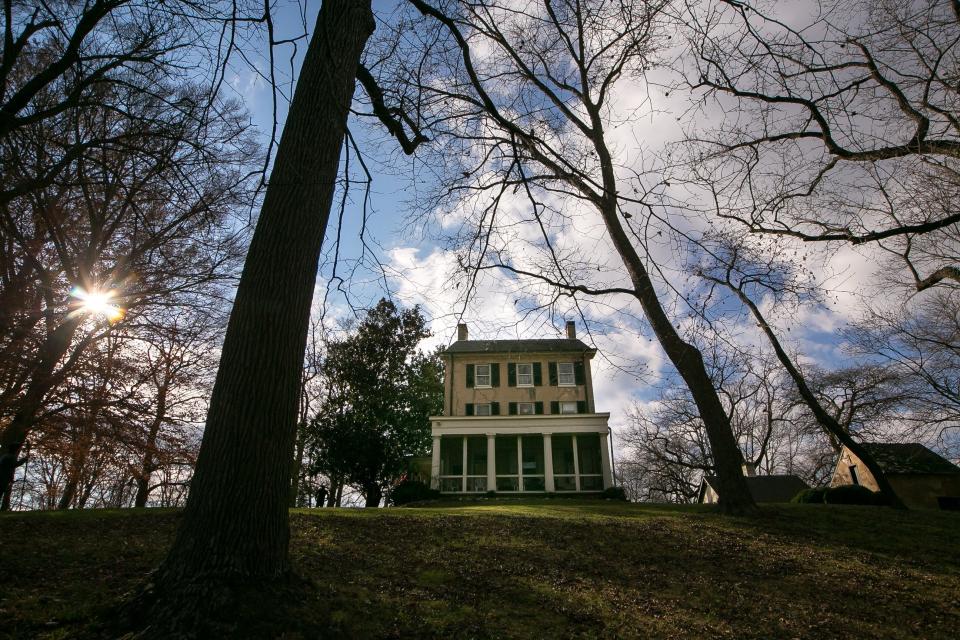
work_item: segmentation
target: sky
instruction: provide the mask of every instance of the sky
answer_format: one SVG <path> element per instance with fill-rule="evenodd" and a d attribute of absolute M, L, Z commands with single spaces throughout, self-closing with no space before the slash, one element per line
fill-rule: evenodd
<path fill-rule="evenodd" d="M 546 338 L 562 336 L 565 319 L 577 320 L 580 337 L 600 350 L 593 364 L 597 411 L 610 411 L 615 445 L 627 424 L 627 413 L 636 402 L 642 406 L 653 401 L 656 385 L 673 381 L 673 371 L 656 342 L 648 336 L 635 303 L 625 299 L 609 299 L 605 308 L 590 311 L 596 321 L 588 334 L 570 309 L 559 309 L 555 315 L 526 314 L 530 302 L 517 295 L 515 284 L 507 275 L 486 273 L 479 279 L 475 297 L 466 311 L 458 303 L 460 291 L 455 288 L 456 259 L 429 234 L 422 234 L 408 221 L 409 203 L 417 197 L 410 176 L 419 175 L 416 162 L 396 153 L 395 141 L 353 117 L 349 126 L 373 175 L 362 242 L 359 234 L 364 214 L 362 186 L 356 184 L 348 194 L 335 273 L 332 262 L 334 247 L 331 228 L 324 246 L 323 266 L 318 276 L 318 310 L 322 301 L 326 321 L 334 325 L 385 295 L 406 306 L 419 304 L 430 321 L 433 336 L 423 344 L 424 349 L 453 343 L 458 321 L 468 323 L 471 338 Z M 835 331 L 851 318 L 859 297 L 869 294 L 877 262 L 868 249 L 845 248 L 827 256 L 816 256 L 817 274 L 827 280 L 833 293 L 827 305 L 781 314 L 768 305 L 764 307 L 780 330 L 809 360 L 828 365 L 842 362 L 845 357 Z M 629 157 L 643 158 L 636 141 L 642 141 L 643 152 L 659 149 L 683 133 L 675 115 L 689 106 L 689 96 L 676 91 L 670 96 L 649 84 L 636 83 L 617 93 L 617 109 L 625 113 L 649 100 L 648 108 L 611 131 L 611 141 Z M 249 68 L 251 63 L 265 76 L 269 68 L 263 45 L 259 54 L 233 64 L 230 87 L 249 109 L 253 122 L 267 138 L 272 126 L 273 101 L 269 83 Z M 301 33 L 305 24 L 312 27 L 320 3 L 314 1 L 301 8 L 298 3 L 277 3 L 274 17 L 278 39 Z M 285 103 L 306 42 L 300 41 L 291 64 L 292 45 L 277 49 L 277 74 L 283 95 L 278 96 L 278 127 L 282 128 Z M 601 261 L 610 259 L 610 247 L 602 243 L 592 249 Z M 760 336 L 745 318 L 741 331 L 759 342 Z M 380 1 L 373 5 L 382 16 L 392 3 Z M 566 230 L 568 243 L 583 235 L 575 229 Z M 334 273 L 345 280 L 331 280 Z"/>

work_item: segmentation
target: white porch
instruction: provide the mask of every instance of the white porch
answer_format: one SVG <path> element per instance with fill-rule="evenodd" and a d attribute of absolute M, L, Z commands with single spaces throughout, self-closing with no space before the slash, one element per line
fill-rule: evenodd
<path fill-rule="evenodd" d="M 446 417 L 431 417 L 433 440 L 431 486 L 445 493 L 478 494 L 493 490 L 499 493 L 561 493 L 598 492 L 613 486 L 610 459 L 608 413 L 559 415 Z"/>

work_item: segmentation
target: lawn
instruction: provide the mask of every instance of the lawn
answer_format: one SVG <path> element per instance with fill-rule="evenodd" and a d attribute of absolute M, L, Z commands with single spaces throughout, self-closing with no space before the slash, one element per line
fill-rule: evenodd
<path fill-rule="evenodd" d="M 293 512 L 291 552 L 296 571 L 308 581 L 283 603 L 263 599 L 264 612 L 245 612 L 244 619 L 264 619 L 260 626 L 242 626 L 248 637 L 439 638 L 612 638 L 633 637 L 832 638 L 848 635 L 875 638 L 956 638 L 960 622 L 960 514 L 827 505 L 788 505 L 765 508 L 757 519 L 723 518 L 703 508 L 547 499 L 516 501 L 496 500 L 380 510 L 300 510 Z M 9 514 L 0 517 L 0 637 L 35 638 L 93 637 L 89 622 L 130 589 L 162 558 L 180 515 L 168 509 Z"/>

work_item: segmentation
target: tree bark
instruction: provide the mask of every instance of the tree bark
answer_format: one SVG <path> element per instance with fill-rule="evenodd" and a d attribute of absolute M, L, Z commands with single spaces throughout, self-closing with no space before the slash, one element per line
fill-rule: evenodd
<path fill-rule="evenodd" d="M 320 10 L 277 150 L 272 174 L 242 274 L 229 321 L 202 442 L 182 522 L 169 553 L 144 597 L 153 600 L 145 608 L 149 635 L 165 635 L 171 630 L 203 634 L 208 615 L 229 616 L 229 605 L 220 597 L 220 610 L 202 600 L 205 595 L 227 593 L 243 586 L 264 585 L 288 575 L 288 513 L 290 473 L 305 345 L 319 256 L 336 184 L 340 155 L 361 52 L 375 25 L 370 3 L 362 0 L 325 0 Z"/>
<path fill-rule="evenodd" d="M 364 486 L 365 508 L 378 508 L 382 498 L 382 490 L 379 484 L 372 483 Z"/>

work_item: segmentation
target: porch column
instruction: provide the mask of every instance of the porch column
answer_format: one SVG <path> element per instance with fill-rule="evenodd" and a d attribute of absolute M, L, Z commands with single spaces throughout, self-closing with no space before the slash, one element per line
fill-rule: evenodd
<path fill-rule="evenodd" d="M 544 455 L 545 479 L 545 492 L 555 492 L 554 473 L 552 455 L 552 433 L 543 433 Z"/>
<path fill-rule="evenodd" d="M 433 442 L 431 472 L 430 486 L 434 489 L 439 489 L 440 463 L 440 443 L 441 439 L 439 435 L 433 435 Z"/>
<path fill-rule="evenodd" d="M 609 431 L 600 434 L 601 462 L 602 472 L 603 488 L 606 489 L 613 486 L 609 446 L 608 437 Z"/>
<path fill-rule="evenodd" d="M 495 433 L 487 433 L 487 491 L 496 491 L 495 459 Z"/>

